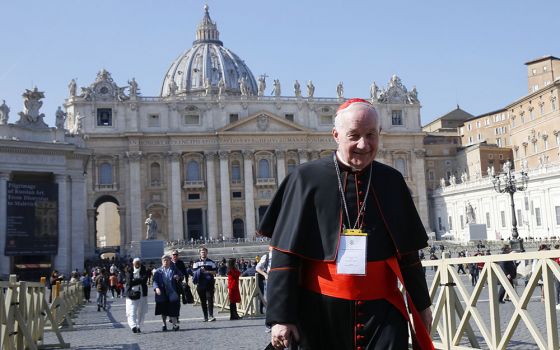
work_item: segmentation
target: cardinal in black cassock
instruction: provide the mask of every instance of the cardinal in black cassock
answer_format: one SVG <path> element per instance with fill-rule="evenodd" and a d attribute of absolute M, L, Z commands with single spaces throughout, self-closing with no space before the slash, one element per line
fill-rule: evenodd
<path fill-rule="evenodd" d="M 434 349 L 426 329 L 431 321 L 430 297 L 417 251 L 427 246 L 428 239 L 405 181 L 399 171 L 375 161 L 380 131 L 379 118 L 373 106 L 363 99 L 350 99 L 340 106 L 336 116 L 333 134 L 339 148 L 332 156 L 302 164 L 291 172 L 281 184 L 260 224 L 259 234 L 270 237 L 273 250 L 267 288 L 268 305 L 265 322 L 272 326 L 271 344 L 275 349 L 283 349 L 289 345 L 293 349 L 309 350 L 382 349 L 407 349 L 411 313 L 414 319 L 413 344 L 416 349 Z M 352 274 L 338 273 L 341 262 L 337 258 L 350 240 L 354 234 L 366 238 L 364 257 L 365 273 Z M 406 287 L 407 306 L 398 288 L 397 280 Z"/>

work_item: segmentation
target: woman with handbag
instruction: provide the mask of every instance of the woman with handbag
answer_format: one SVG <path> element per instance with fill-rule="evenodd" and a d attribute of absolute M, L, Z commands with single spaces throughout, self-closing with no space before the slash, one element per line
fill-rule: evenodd
<path fill-rule="evenodd" d="M 180 308 L 180 292 L 178 291 L 177 282 L 182 280 L 184 276 L 171 262 L 171 258 L 167 255 L 162 256 L 162 266 L 156 270 L 154 274 L 153 283 L 155 294 L 155 300 L 156 304 L 155 311 L 155 315 L 161 315 L 163 323 L 162 331 L 167 331 L 167 318 L 168 316 L 173 326 L 174 331 L 180 330 L 177 324 Z"/>
<path fill-rule="evenodd" d="M 138 258 L 134 258 L 132 267 L 127 267 L 126 278 L 126 313 L 129 327 L 130 327 L 133 333 L 141 333 L 141 328 L 144 322 L 145 316 L 147 312 L 147 272 L 145 267 L 141 264 L 141 260 Z"/>

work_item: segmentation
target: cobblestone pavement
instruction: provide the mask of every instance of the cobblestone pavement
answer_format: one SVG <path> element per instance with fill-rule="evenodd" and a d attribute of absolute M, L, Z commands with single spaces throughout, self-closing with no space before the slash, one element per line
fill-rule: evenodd
<path fill-rule="evenodd" d="M 263 317 L 250 318 L 233 321 L 229 321 L 229 313 L 215 313 L 217 320 L 213 322 L 202 322 L 202 312 L 200 306 L 181 305 L 180 331 L 161 332 L 162 318 L 154 315 L 155 306 L 152 295 L 149 295 L 148 314 L 141 334 L 133 334 L 126 321 L 124 299 L 114 299 L 108 298 L 109 305 L 106 311 L 97 312 L 97 308 L 94 302 L 85 305 L 79 312 L 78 316 L 75 320 L 74 330 L 64 330 L 62 334 L 65 342 L 70 343 L 72 349 L 86 350 L 101 349 L 123 350 L 152 349 L 218 350 L 249 349 L 264 349 L 269 342 L 270 334 L 265 332 L 264 321 Z M 56 342 L 56 336 L 51 332 L 46 332 L 45 337 L 45 344 L 52 344 Z"/>
<path fill-rule="evenodd" d="M 161 332 L 161 317 L 154 314 L 153 296 L 150 294 L 147 318 L 141 334 L 133 334 L 126 323 L 124 299 L 109 299 L 110 306 L 107 311 L 97 312 L 95 303 L 91 303 L 82 308 L 75 320 L 74 330 L 66 330 L 62 332 L 65 342 L 70 343 L 72 349 L 88 350 L 93 349 L 132 350 L 141 349 L 171 349 L 204 350 L 264 349 L 269 341 L 269 333 L 265 332 L 263 317 L 249 318 L 237 321 L 229 321 L 229 313 L 217 313 L 217 322 L 203 323 L 200 306 L 181 305 L 180 331 Z M 523 321 L 520 321 L 514 336 L 507 349 L 527 350 L 538 349 Z M 540 293 L 537 289 L 529 304 L 528 309 L 537 327 L 546 339 L 546 328 L 543 303 L 540 302 Z M 490 329 L 487 288 L 484 289 L 477 305 L 488 329 Z M 513 305 L 509 302 L 500 306 L 500 316 L 502 333 L 513 314 Z M 488 349 L 481 336 L 476 325 L 471 319 L 470 323 L 477 335 L 483 349 Z M 52 344 L 57 339 L 51 331 L 45 334 L 45 344 Z M 463 283 L 471 291 L 469 275 L 461 275 Z M 427 279 L 430 284 L 434 272 L 428 270 Z M 522 287 L 517 287 L 518 294 L 522 293 Z M 462 345 L 469 345 L 465 341 Z"/>

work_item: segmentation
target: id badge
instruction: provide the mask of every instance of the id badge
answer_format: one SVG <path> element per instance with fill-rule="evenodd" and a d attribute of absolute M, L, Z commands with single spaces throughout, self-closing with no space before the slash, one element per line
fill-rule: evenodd
<path fill-rule="evenodd" d="M 367 243 L 367 234 L 361 230 L 357 229 L 349 230 L 351 229 L 345 229 L 340 237 L 340 242 L 337 257 L 337 274 L 358 275 L 366 275 Z"/>

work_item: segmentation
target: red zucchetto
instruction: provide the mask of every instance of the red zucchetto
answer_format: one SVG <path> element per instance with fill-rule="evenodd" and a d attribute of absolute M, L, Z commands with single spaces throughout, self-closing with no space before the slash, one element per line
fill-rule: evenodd
<path fill-rule="evenodd" d="M 344 103 L 340 105 L 337 111 L 337 113 L 346 108 L 350 106 L 351 104 L 356 103 L 363 103 L 370 104 L 370 102 L 364 99 L 358 98 L 353 98 L 346 100 Z"/>

